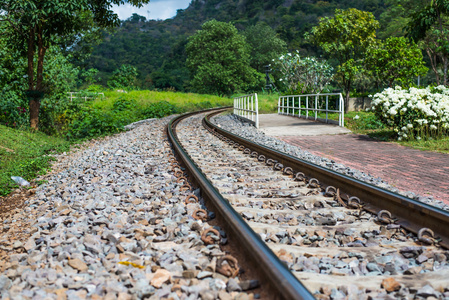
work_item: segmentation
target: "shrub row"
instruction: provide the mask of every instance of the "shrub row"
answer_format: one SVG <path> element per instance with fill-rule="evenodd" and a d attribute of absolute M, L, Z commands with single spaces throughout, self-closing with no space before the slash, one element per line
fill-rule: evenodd
<path fill-rule="evenodd" d="M 449 89 L 443 86 L 436 87 L 428 87 L 424 89 L 412 88 L 407 90 L 400 87 L 386 89 L 380 93 L 374 94 L 371 109 L 380 120 L 385 124 L 394 129 L 398 136 L 398 140 L 407 139 L 437 138 L 449 134 Z"/>

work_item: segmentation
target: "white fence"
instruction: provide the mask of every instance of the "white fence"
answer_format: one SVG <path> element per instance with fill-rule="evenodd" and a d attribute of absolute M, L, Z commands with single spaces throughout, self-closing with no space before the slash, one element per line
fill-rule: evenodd
<path fill-rule="evenodd" d="M 259 128 L 258 104 L 257 93 L 251 94 L 239 97 L 234 98 L 234 114 L 249 121 L 254 124 L 256 128 Z"/>
<path fill-rule="evenodd" d="M 101 95 L 104 99 L 104 93 L 90 93 L 88 94 L 93 96 L 87 96 L 86 93 L 82 93 L 85 95 L 80 97 L 83 98 L 86 102 L 88 98 L 89 99 L 95 98 Z M 77 96 L 75 96 L 81 92 L 67 92 L 69 95 L 70 102 L 72 102 L 72 100 L 76 98 L 81 98 Z"/>
<path fill-rule="evenodd" d="M 280 96 L 278 102 L 278 114 L 289 115 L 307 119 L 312 119 L 328 123 L 333 123 L 336 121 L 329 120 L 328 115 L 330 113 L 339 113 L 339 118 L 338 125 L 344 127 L 344 101 L 341 93 L 327 93 L 325 94 L 316 94 L 298 95 Z M 309 112 L 312 112 L 313 117 L 309 116 Z M 317 117 L 319 113 L 321 117 Z M 324 116 L 325 114 L 325 118 L 321 118 Z"/>

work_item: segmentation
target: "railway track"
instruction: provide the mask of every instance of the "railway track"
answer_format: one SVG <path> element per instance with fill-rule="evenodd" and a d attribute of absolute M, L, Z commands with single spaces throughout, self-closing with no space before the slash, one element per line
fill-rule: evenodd
<path fill-rule="evenodd" d="M 205 118 L 204 113 L 183 116 L 172 121 L 168 129 L 169 136 L 175 150 L 188 172 L 188 180 L 199 188 L 209 207 L 221 221 L 229 237 L 242 247 L 238 250 L 244 253 L 272 294 L 285 299 L 331 299 L 380 297 L 401 298 L 449 298 L 449 213 L 400 196 L 257 145 L 238 137 L 230 138 L 230 134 L 222 131 Z"/>

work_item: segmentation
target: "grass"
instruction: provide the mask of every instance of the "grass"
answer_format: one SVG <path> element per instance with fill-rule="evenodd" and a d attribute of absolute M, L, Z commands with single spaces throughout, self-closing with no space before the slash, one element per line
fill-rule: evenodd
<path fill-rule="evenodd" d="M 217 96 L 202 94 L 171 92 L 167 91 L 163 92 L 152 91 L 146 90 L 140 91 L 131 91 L 126 93 L 122 93 L 114 91 L 105 92 L 105 98 L 101 99 L 101 98 L 96 99 L 92 104 L 93 107 L 101 109 L 110 110 L 113 108 L 113 104 L 120 98 L 127 100 L 134 100 L 139 108 L 143 108 L 147 107 L 151 104 L 163 101 L 166 101 L 175 106 L 182 112 L 193 111 L 206 108 L 210 108 L 220 106 L 229 106 L 233 104 L 233 100 L 230 98 L 226 98 Z"/>
<path fill-rule="evenodd" d="M 36 133 L 10 128 L 0 125 L 0 196 L 5 196 L 18 186 L 11 178 L 11 176 L 19 176 L 29 181 L 33 180 L 36 176 L 46 171 L 50 166 L 51 157 L 46 154 L 67 151 L 70 144 L 63 139 L 49 136 L 38 132 Z"/>

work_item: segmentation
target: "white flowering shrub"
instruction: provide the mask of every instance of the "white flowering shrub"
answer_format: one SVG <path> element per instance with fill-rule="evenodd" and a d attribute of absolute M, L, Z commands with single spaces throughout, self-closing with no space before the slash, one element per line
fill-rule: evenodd
<path fill-rule="evenodd" d="M 398 135 L 398 140 L 414 138 L 418 140 L 425 137 L 436 137 L 449 134 L 449 89 L 443 86 L 432 87 L 428 87 L 424 89 L 410 88 L 409 90 L 398 87 L 393 88 L 389 88 L 373 96 L 372 105 L 371 109 L 382 122 L 388 126 L 393 128 Z"/>
<path fill-rule="evenodd" d="M 297 93 L 301 94 L 308 93 L 320 93 L 332 79 L 333 68 L 324 60 L 318 60 L 314 57 L 300 57 L 297 50 L 297 53 L 288 53 L 276 59 L 273 59 L 274 67 L 278 74 L 279 79 L 278 79 L 282 86 L 284 86 L 288 93 Z"/>

